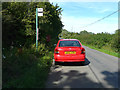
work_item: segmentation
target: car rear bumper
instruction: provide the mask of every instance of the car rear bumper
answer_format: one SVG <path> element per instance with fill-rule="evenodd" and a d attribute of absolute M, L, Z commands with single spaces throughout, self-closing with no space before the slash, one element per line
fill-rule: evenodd
<path fill-rule="evenodd" d="M 72 56 L 65 56 L 55 55 L 54 58 L 56 62 L 81 62 L 85 61 L 85 55 L 83 54 L 84 55 Z"/>
<path fill-rule="evenodd" d="M 54 61 L 57 62 L 84 62 L 85 60 L 86 59 L 80 60 L 64 60 L 58 59 Z"/>

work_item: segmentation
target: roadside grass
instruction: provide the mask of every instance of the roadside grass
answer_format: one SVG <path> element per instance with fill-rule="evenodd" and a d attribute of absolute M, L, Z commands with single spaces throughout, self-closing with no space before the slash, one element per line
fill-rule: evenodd
<path fill-rule="evenodd" d="M 8 81 L 4 87 L 5 88 L 44 88 L 45 87 L 45 83 L 48 75 L 49 70 L 49 66 L 41 66 L 40 63 L 37 63 L 35 64 L 31 67 L 26 69 L 24 73 L 19 77 L 15 79 L 16 78 L 11 79 L 9 82 Z"/>
<path fill-rule="evenodd" d="M 111 48 L 107 47 L 108 46 L 103 47 L 100 49 L 93 46 L 82 43 L 82 45 L 86 46 L 92 49 L 94 49 L 107 54 L 120 58 L 120 55 L 117 53 L 111 50 Z"/>
<path fill-rule="evenodd" d="M 13 52 L 7 52 L 6 51 L 7 55 L 4 56 L 9 56 L 4 59 L 3 60 L 3 83 L 2 85 L 3 89 L 6 88 L 45 88 L 45 85 L 47 78 L 50 68 L 51 64 L 52 64 L 53 52 L 51 51 L 46 52 L 45 55 L 41 56 L 39 56 L 39 53 L 33 54 L 30 53 L 30 51 L 25 49 L 22 54 L 19 53 L 18 55 L 17 50 L 16 48 L 11 51 Z M 12 53 L 10 54 L 12 54 L 12 56 L 8 54 Z"/>

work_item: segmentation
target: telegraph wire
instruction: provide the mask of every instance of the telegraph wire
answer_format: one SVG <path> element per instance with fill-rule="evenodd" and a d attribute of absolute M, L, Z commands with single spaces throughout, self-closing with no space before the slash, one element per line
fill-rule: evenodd
<path fill-rule="evenodd" d="M 107 18 L 112 15 L 120 11 L 120 9 L 118 9 L 118 10 L 102 18 L 96 21 L 85 26 L 79 28 L 84 28 L 92 25 L 100 21 L 105 19 L 106 18 Z"/>

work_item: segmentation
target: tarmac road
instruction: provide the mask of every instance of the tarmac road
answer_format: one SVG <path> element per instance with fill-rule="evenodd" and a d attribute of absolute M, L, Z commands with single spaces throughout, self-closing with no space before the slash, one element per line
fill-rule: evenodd
<path fill-rule="evenodd" d="M 87 48 L 89 47 L 84 46 L 84 47 L 86 51 L 86 62 L 84 66 L 83 66 L 79 63 L 61 63 L 58 65 L 52 66 L 51 68 L 51 72 L 49 74 L 48 79 L 46 83 L 46 88 L 118 88 L 118 58 L 104 53 L 98 51 L 93 49 Z"/>

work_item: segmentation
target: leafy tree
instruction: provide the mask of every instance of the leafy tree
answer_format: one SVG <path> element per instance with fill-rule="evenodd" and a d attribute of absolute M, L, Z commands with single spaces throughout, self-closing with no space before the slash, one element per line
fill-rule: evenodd
<path fill-rule="evenodd" d="M 120 30 L 116 30 L 115 33 L 116 34 L 110 34 L 106 32 L 105 33 L 101 32 L 103 33 L 99 33 L 95 34 L 91 32 L 87 32 L 86 30 L 81 31 L 80 34 L 76 33 L 72 33 L 67 31 L 68 30 L 64 30 L 62 31 L 63 37 L 64 38 L 70 38 L 79 39 L 82 43 L 94 46 L 94 47 L 99 48 L 107 47 L 112 48 L 110 49 L 116 52 L 119 52 L 120 50 L 120 43 L 119 45 L 120 41 Z"/>
<path fill-rule="evenodd" d="M 62 11 L 62 7 L 61 9 L 57 4 L 55 6 L 51 4 L 48 2 L 29 2 L 3 2 L 2 5 L 2 11 L 3 19 L 2 17 L 3 33 L 2 31 L 3 39 L 3 47 L 7 47 L 11 46 L 18 47 L 21 45 L 23 46 L 24 45 L 27 47 L 31 46 L 30 45 L 35 43 L 36 31 L 36 8 L 40 8 L 39 7 L 43 8 L 44 12 L 44 16 L 40 17 L 38 17 L 38 21 L 39 21 L 38 25 L 39 29 L 39 42 L 42 43 L 47 43 L 46 40 L 46 36 L 49 35 L 51 36 L 51 45 L 58 40 L 58 34 L 60 33 L 63 26 L 60 16 Z"/>
<path fill-rule="evenodd" d="M 90 34 L 85 30 L 83 31 L 81 31 L 80 34 Z"/>
<path fill-rule="evenodd" d="M 111 48 L 113 48 L 116 52 L 120 52 L 120 29 L 118 30 L 116 30 L 114 35 L 110 43 L 111 44 Z"/>
<path fill-rule="evenodd" d="M 55 7 L 54 5 L 48 2 L 4 2 L 2 4 L 2 42 L 3 52 L 2 50 L 3 58 L 3 63 L 2 61 L 3 67 L 3 88 L 6 88 L 27 87 L 32 84 L 29 83 L 29 78 L 27 79 L 26 80 L 25 76 L 32 77 L 35 75 L 36 77 L 31 80 L 32 81 L 30 82 L 35 84 L 30 87 L 41 87 L 42 85 L 40 84 L 41 82 L 37 85 L 37 79 L 40 75 L 41 75 L 41 77 L 40 80 L 38 81 L 45 81 L 43 80 L 46 78 L 43 75 L 47 75 L 49 68 L 48 66 L 50 66 L 52 61 L 53 48 L 53 44 L 58 41 L 58 34 L 60 33 L 63 26 L 62 22 L 61 21 L 61 16 L 62 8 L 60 8 L 56 3 Z M 44 12 L 44 16 L 40 17 L 38 17 L 39 38 L 38 49 L 36 50 L 35 40 L 36 38 L 36 8 L 40 8 L 39 7 L 43 8 Z M 51 41 L 49 42 L 46 41 L 46 37 L 48 34 L 51 38 Z M 29 74 L 29 70 L 30 70 L 34 71 L 35 68 L 35 72 L 32 76 Z M 42 76 L 40 70 L 44 71 Z M 24 82 L 25 79 L 26 83 L 21 83 Z M 44 79 L 42 79 L 41 78 L 45 78 Z M 19 78 L 20 80 L 20 81 L 18 80 Z M 36 71 L 37 68 L 37 73 Z M 21 80 L 22 78 L 22 82 Z"/>

